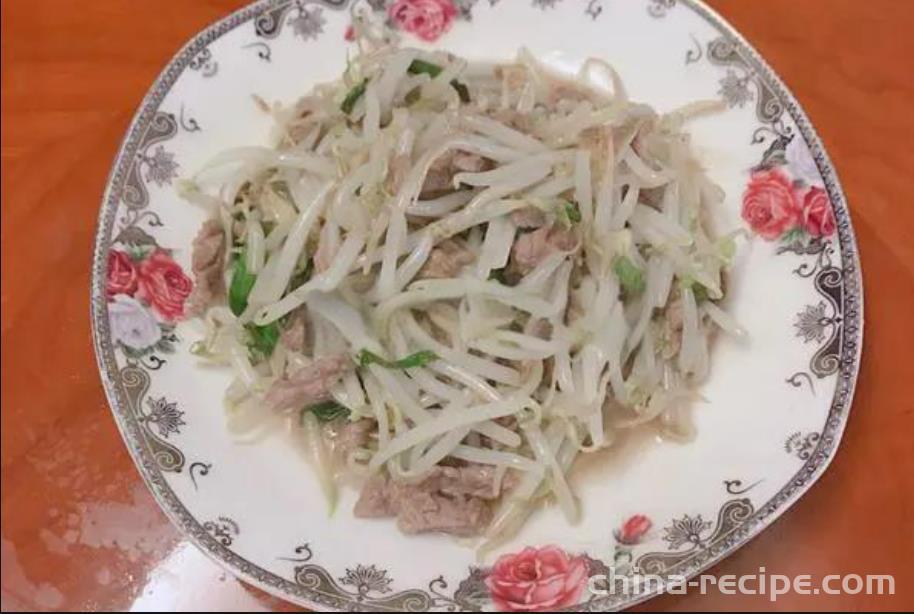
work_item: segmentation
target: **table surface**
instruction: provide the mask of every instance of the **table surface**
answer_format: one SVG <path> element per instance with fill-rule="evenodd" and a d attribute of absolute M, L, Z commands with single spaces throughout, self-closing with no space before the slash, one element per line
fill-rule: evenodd
<path fill-rule="evenodd" d="M 169 524 L 142 483 L 109 414 L 91 347 L 88 311 L 89 268 L 97 211 L 111 161 L 130 119 L 150 83 L 179 46 L 201 28 L 239 6 L 239 0 L 98 0 L 75 3 L 44 0 L 12 0 L 2 2 L 2 519 L 2 609 L 294 609 L 290 605 L 246 587 L 205 558 Z M 730 0 L 711 3 L 753 42 L 791 87 L 814 122 L 837 167 L 849 199 L 863 264 L 867 299 L 864 359 L 851 418 L 838 455 L 823 478 L 787 513 L 759 537 L 714 568 L 713 573 L 754 573 L 761 564 L 771 574 L 892 573 L 897 581 L 895 596 L 784 596 L 773 607 L 780 609 L 914 609 L 914 401 L 908 386 L 914 379 L 910 355 L 914 334 L 914 207 L 911 196 L 914 170 L 914 76 L 914 0 Z M 771 608 L 765 596 L 690 595 L 657 597 L 649 607 L 668 610 Z"/>

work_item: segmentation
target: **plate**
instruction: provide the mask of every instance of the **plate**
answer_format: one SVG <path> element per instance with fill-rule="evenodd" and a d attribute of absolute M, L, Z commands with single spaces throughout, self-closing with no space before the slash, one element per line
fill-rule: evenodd
<path fill-rule="evenodd" d="M 716 563 L 762 531 L 813 485 L 835 453 L 848 416 L 860 359 L 863 305 L 859 258 L 845 200 L 834 170 L 805 113 L 772 70 L 733 28 L 697 0 L 582 1 L 530 0 L 271 0 L 250 5 L 201 32 L 171 60 L 143 101 L 117 155 L 101 208 L 93 263 L 92 318 L 98 363 L 115 419 L 142 474 L 167 516 L 203 551 L 244 580 L 298 604 L 324 609 L 449 610 L 574 608 L 606 610 L 629 606 L 661 590 L 654 582 L 635 590 L 602 591 L 598 576 L 663 578 L 676 582 Z M 226 431 L 220 397 L 230 374 L 200 367 L 187 350 L 200 330 L 181 316 L 189 289 L 190 244 L 205 214 L 177 197 L 175 183 L 218 151 L 236 145 L 267 143 L 268 120 L 251 101 L 251 95 L 288 102 L 344 70 L 353 10 L 388 20 L 408 44 L 437 46 L 476 59 L 508 59 L 523 45 L 558 70 L 573 70 L 588 56 L 604 57 L 619 71 L 631 96 L 664 111 L 697 99 L 722 98 L 727 110 L 693 121 L 688 131 L 709 174 L 728 193 L 722 225 L 748 227 L 751 238 L 741 247 L 730 281 L 727 308 L 749 332 L 747 340 L 719 337 L 714 346 L 711 377 L 700 392 L 707 401 L 694 408 L 697 438 L 688 445 L 659 441 L 646 430 L 583 462 L 574 478 L 584 511 L 580 525 L 568 526 L 556 509 L 544 508 L 494 559 L 477 560 L 473 549 L 443 535 L 403 537 L 390 522 L 354 519 L 350 512 L 356 493 L 345 494 L 337 514 L 328 518 L 312 471 L 288 436 L 241 444 Z M 549 571 L 549 579 L 523 580 L 530 564 Z"/>

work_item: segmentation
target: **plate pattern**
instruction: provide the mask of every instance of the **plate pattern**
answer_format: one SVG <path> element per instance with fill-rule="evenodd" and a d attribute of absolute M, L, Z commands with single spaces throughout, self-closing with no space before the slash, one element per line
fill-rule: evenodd
<path fill-rule="evenodd" d="M 608 563 L 547 545 L 503 556 L 491 567 L 472 567 L 455 587 L 439 576 L 428 580 L 423 587 L 394 592 L 388 571 L 366 561 L 336 575 L 316 562 L 309 542 L 276 559 L 293 563 L 287 576 L 278 575 L 242 557 L 231 548 L 243 535 L 238 523 L 225 516 L 201 521 L 190 514 L 164 475 L 183 472 L 189 461 L 176 442 L 185 424 L 185 412 L 164 396 L 149 396 L 150 382 L 178 341 L 173 323 L 182 317 L 191 290 L 188 279 L 155 237 L 165 223 L 149 206 L 151 186 L 170 186 L 181 165 L 167 144 L 179 131 L 200 132 L 202 126 L 181 106 L 177 117 L 159 108 L 175 81 L 187 69 L 206 79 L 219 78 L 220 66 L 209 45 L 235 28 L 250 28 L 254 38 L 243 45 L 270 63 L 275 42 L 286 31 L 304 43 L 324 34 L 325 12 L 366 8 L 407 33 L 431 40 L 405 16 L 408 11 L 432 10 L 443 16 L 433 38 L 445 33 L 454 19 L 472 19 L 475 0 L 339 0 L 264 0 L 241 10 L 207 29 L 184 47 L 163 72 L 143 102 L 118 153 L 102 206 L 95 248 L 91 300 L 94 338 L 100 369 L 117 422 L 142 474 L 167 514 L 202 549 L 240 575 L 289 599 L 340 610 L 393 611 L 520 609 L 521 604 L 505 570 L 529 561 L 546 561 L 561 573 L 562 584 L 536 593 L 543 608 L 602 611 L 632 605 L 651 594 L 581 598 L 588 577 L 607 573 Z M 862 292 L 859 261 L 846 202 L 835 173 L 808 119 L 771 69 L 742 38 L 697 0 L 644 0 L 649 15 L 661 21 L 673 10 L 693 10 L 720 34 L 703 45 L 693 34 L 683 47 L 686 66 L 706 60 L 721 69 L 719 96 L 732 108 L 754 103 L 759 125 L 747 138 L 760 148 L 760 163 L 752 172 L 743 203 L 743 215 L 752 230 L 780 244 L 776 253 L 799 261 L 792 273 L 811 282 L 822 299 L 798 312 L 793 331 L 802 342 L 816 344 L 807 368 L 785 378 L 787 385 L 816 392 L 815 381 L 836 377 L 830 412 L 820 430 L 790 434 L 783 448 L 803 463 L 794 476 L 771 498 L 755 501 L 747 494 L 759 483 L 727 480 L 715 520 L 688 511 L 667 521 L 661 531 L 666 550 L 657 550 L 658 540 L 644 540 L 654 523 L 644 516 L 633 516 L 615 532 L 614 570 L 624 573 L 649 573 L 667 577 L 696 575 L 746 542 L 806 490 L 826 466 L 833 455 L 846 422 L 859 363 L 862 334 Z M 785 186 L 796 209 L 784 227 L 747 214 L 757 204 L 754 195 L 757 180 Z M 195 458 L 186 472 L 195 490 L 214 464 Z M 582 18 L 596 20 L 605 10 L 600 0 L 586 1 Z M 531 9 L 551 10 L 560 0 L 532 0 Z M 123 308 L 112 316 L 112 302 Z"/>
<path fill-rule="evenodd" d="M 725 69 L 718 92 L 728 107 L 741 107 L 754 100 L 757 119 L 760 125 L 751 133 L 751 144 L 766 147 L 754 172 L 773 173 L 790 183 L 797 199 L 820 197 L 819 206 L 809 219 L 801 203 L 797 203 L 798 225 L 787 225 L 774 237 L 764 237 L 780 241 L 777 254 L 792 254 L 804 260 L 792 271 L 798 276 L 812 279 L 814 287 L 824 300 L 804 307 L 795 321 L 796 335 L 806 343 L 819 342 L 819 347 L 811 357 L 808 370 L 797 371 L 784 379 L 788 384 L 799 388 L 806 381 L 811 393 L 815 394 L 814 377 L 821 379 L 838 373 L 845 329 L 842 324 L 846 284 L 854 286 L 848 299 L 849 317 L 858 319 L 859 272 L 855 267 L 856 258 L 848 258 L 842 249 L 842 260 L 850 266 L 843 268 L 833 265 L 832 258 L 835 252 L 835 233 L 848 235 L 849 221 L 831 199 L 837 188 L 833 172 L 822 172 L 831 167 L 821 150 L 814 155 L 807 136 L 808 126 L 798 136 L 785 120 L 787 116 L 796 117 L 789 107 L 796 108 L 778 81 L 773 79 L 752 49 L 729 32 L 707 43 L 705 48 L 692 36 L 693 46 L 686 51 L 685 64 L 691 64 L 705 57 L 712 63 Z M 647 10 L 653 17 L 662 18 L 677 5 L 677 0 L 652 0 Z M 702 7 L 686 2 L 693 9 L 708 15 Z M 851 356 L 855 356 L 854 340 L 849 340 Z M 743 199 L 748 199 L 753 186 L 751 182 Z"/>

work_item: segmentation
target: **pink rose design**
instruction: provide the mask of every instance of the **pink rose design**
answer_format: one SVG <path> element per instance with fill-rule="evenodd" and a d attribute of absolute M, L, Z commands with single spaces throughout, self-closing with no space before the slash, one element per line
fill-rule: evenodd
<path fill-rule="evenodd" d="M 827 237 L 833 234 L 835 230 L 835 221 L 830 201 L 825 190 L 819 187 L 811 187 L 806 193 L 803 200 L 803 220 L 805 229 L 812 237 Z"/>
<path fill-rule="evenodd" d="M 588 566 L 584 557 L 570 557 L 562 550 L 552 545 L 540 549 L 528 547 L 519 553 L 503 555 L 496 562 L 492 570 L 485 580 L 495 606 L 501 611 L 533 611 L 552 610 L 574 605 L 578 602 L 587 582 Z"/>
<path fill-rule="evenodd" d="M 158 249 L 139 265 L 139 285 L 136 297 L 143 299 L 153 307 L 164 319 L 171 321 L 184 316 L 184 304 L 192 289 L 192 282 L 184 273 L 179 265 L 163 250 Z"/>
<path fill-rule="evenodd" d="M 116 295 L 121 294 L 131 296 L 136 292 L 138 285 L 138 276 L 136 268 L 131 258 L 125 252 L 116 250 L 111 250 L 108 255 L 107 272 L 106 294 L 109 300 Z"/>
<path fill-rule="evenodd" d="M 788 230 L 801 223 L 802 213 L 790 180 L 781 171 L 774 169 L 754 172 L 743 196 L 742 216 L 754 232 L 768 240 L 775 240 Z"/>
<path fill-rule="evenodd" d="M 634 515 L 625 521 L 621 528 L 615 532 L 615 537 L 618 542 L 624 545 L 635 545 L 639 543 L 646 533 L 650 530 L 652 523 L 648 517 L 643 515 Z"/>
<path fill-rule="evenodd" d="M 457 15 L 457 10 L 452 0 L 397 0 L 388 8 L 388 14 L 391 20 L 401 29 L 414 34 L 426 42 L 433 42 L 449 29 L 451 23 Z"/>

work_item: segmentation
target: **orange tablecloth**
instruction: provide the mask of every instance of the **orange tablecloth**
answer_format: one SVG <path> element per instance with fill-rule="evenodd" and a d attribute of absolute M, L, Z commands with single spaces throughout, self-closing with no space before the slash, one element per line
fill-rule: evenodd
<path fill-rule="evenodd" d="M 241 608 L 289 608 L 227 576 L 188 545 L 166 520 L 146 490 L 121 441 L 107 407 L 91 349 L 88 310 L 89 264 L 97 211 L 109 166 L 134 110 L 159 70 L 186 39 L 210 22 L 241 5 L 237 0 L 94 0 L 90 2 L 11 0 L 2 3 L 2 609 Z M 772 528 L 714 569 L 714 573 L 754 573 L 761 564 L 771 574 L 894 573 L 895 596 L 784 596 L 773 606 L 779 609 L 893 609 L 914 607 L 914 447 L 914 359 L 914 0 L 717 0 L 712 3 L 758 47 L 797 95 L 821 133 L 846 189 L 861 250 L 867 298 L 864 361 L 850 423 L 837 458 L 821 481 Z M 649 607 L 674 610 L 769 608 L 765 596 L 690 595 L 658 597 Z"/>

